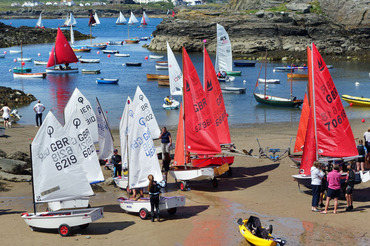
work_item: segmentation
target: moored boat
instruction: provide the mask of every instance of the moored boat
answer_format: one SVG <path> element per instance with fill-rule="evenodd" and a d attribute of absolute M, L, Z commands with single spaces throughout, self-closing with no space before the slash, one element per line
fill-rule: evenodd
<path fill-rule="evenodd" d="M 126 39 L 124 40 L 126 44 L 130 44 L 139 43 L 140 41 L 140 39 L 136 38 L 128 38 L 130 39 Z"/>
<path fill-rule="evenodd" d="M 116 57 L 130 57 L 130 54 L 121 54 L 117 53 L 113 55 Z"/>
<path fill-rule="evenodd" d="M 361 106 L 370 107 L 370 98 L 359 97 L 347 95 L 342 95 L 342 99 L 351 105 L 356 106 Z"/>
<path fill-rule="evenodd" d="M 42 61 L 34 60 L 34 65 L 47 65 L 47 61 Z"/>
<path fill-rule="evenodd" d="M 40 73 L 13 73 L 13 77 L 16 78 L 44 78 L 46 77 L 46 73 L 44 72 Z"/>
<path fill-rule="evenodd" d="M 234 61 L 234 65 L 240 67 L 254 67 L 256 63 L 257 62 L 248 61 L 240 60 L 236 60 L 238 61 Z"/>
<path fill-rule="evenodd" d="M 10 50 L 9 53 L 12 54 L 18 54 L 22 52 L 21 50 Z"/>
<path fill-rule="evenodd" d="M 122 65 L 124 66 L 132 66 L 141 67 L 142 63 L 134 62 L 127 62 Z"/>
<path fill-rule="evenodd" d="M 114 46 L 118 46 L 123 45 L 124 41 L 109 41 L 108 40 L 107 45 Z"/>
<path fill-rule="evenodd" d="M 81 70 L 82 74 L 100 74 L 100 69 L 94 70 L 83 69 Z"/>
<path fill-rule="evenodd" d="M 162 55 L 149 55 L 149 58 L 152 59 L 162 59 L 165 57 Z"/>
<path fill-rule="evenodd" d="M 230 93 L 241 94 L 245 94 L 246 92 L 246 88 L 236 87 L 225 87 L 221 88 L 222 92 L 225 93 Z"/>
<path fill-rule="evenodd" d="M 104 50 L 101 52 L 108 54 L 115 54 L 120 52 L 117 50 Z"/>
<path fill-rule="evenodd" d="M 72 50 L 75 52 L 90 52 L 91 50 L 91 48 L 85 47 L 72 47 Z"/>
<path fill-rule="evenodd" d="M 161 64 L 155 64 L 156 71 L 157 70 L 168 70 L 168 64 L 165 65 Z"/>
<path fill-rule="evenodd" d="M 32 60 L 32 58 L 17 58 L 17 61 L 22 62 L 31 62 Z"/>
<path fill-rule="evenodd" d="M 308 74 L 298 73 L 288 73 L 287 76 L 288 79 L 308 79 Z"/>
<path fill-rule="evenodd" d="M 80 63 L 100 63 L 100 59 L 79 59 Z"/>
<path fill-rule="evenodd" d="M 17 67 L 14 67 L 13 70 L 14 73 L 28 73 L 32 71 L 32 68 Z"/>
<path fill-rule="evenodd" d="M 259 78 L 258 81 L 259 83 L 274 84 L 280 84 L 280 79 L 269 79 Z"/>
<path fill-rule="evenodd" d="M 147 80 L 152 80 L 165 79 L 169 79 L 169 75 L 157 74 L 146 74 Z"/>
<path fill-rule="evenodd" d="M 169 79 L 158 79 L 158 86 L 164 86 L 169 87 L 170 85 Z"/>
<path fill-rule="evenodd" d="M 268 95 L 261 94 L 257 93 L 254 93 L 254 96 L 257 102 L 266 104 L 274 106 L 291 107 L 299 107 L 303 102 L 303 100 L 298 100 L 294 98 L 285 98 Z"/>
<path fill-rule="evenodd" d="M 109 79 L 101 78 L 97 78 L 96 81 L 97 84 L 118 84 L 119 79 Z"/>
<path fill-rule="evenodd" d="M 91 49 L 100 50 L 106 49 L 107 45 L 103 43 L 95 43 L 97 44 L 87 45 L 86 47 Z"/>

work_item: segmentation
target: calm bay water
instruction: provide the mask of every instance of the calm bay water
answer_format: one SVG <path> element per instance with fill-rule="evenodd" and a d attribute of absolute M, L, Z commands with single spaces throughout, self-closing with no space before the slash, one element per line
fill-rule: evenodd
<path fill-rule="evenodd" d="M 14 59 L 20 57 L 20 54 L 9 54 L 10 50 L 20 49 L 20 47 L 14 47 L 0 49 L 0 54 L 7 50 L 6 59 L 0 59 L 0 69 L 2 76 L 0 85 L 22 90 L 26 93 L 30 93 L 42 101 L 48 110 L 52 110 L 59 120 L 63 121 L 63 109 L 73 91 L 77 86 L 94 106 L 96 96 L 105 110 L 113 128 L 118 128 L 120 119 L 127 96 L 133 97 L 137 86 L 139 85 L 149 99 L 159 124 L 171 126 L 177 125 L 179 110 L 162 110 L 163 98 L 169 94 L 169 87 L 158 87 L 157 83 L 146 80 L 146 73 L 153 73 L 166 74 L 168 71 L 155 71 L 155 60 L 144 59 L 151 54 L 166 55 L 166 51 L 160 52 L 151 52 L 141 46 L 145 44 L 150 44 L 150 40 L 136 44 L 117 46 L 108 46 L 108 49 L 116 49 L 123 53 L 129 53 L 131 57 L 119 58 L 113 56 L 109 57 L 105 54 L 93 50 L 89 53 L 76 53 L 84 58 L 98 58 L 102 61 L 97 64 L 74 64 L 70 66 L 82 69 L 101 69 L 101 74 L 95 75 L 76 74 L 66 75 L 47 75 L 46 79 L 14 79 L 9 69 L 20 65 L 19 61 L 15 64 Z M 227 84 L 227 86 L 247 87 L 247 94 L 224 94 L 225 103 L 231 125 L 250 123 L 297 122 L 300 117 L 301 109 L 279 108 L 262 105 L 257 103 L 252 94 L 258 75 L 261 63 L 257 62 L 255 67 L 237 67 L 233 70 L 242 70 L 242 76 L 236 77 L 235 81 Z M 329 58 L 325 58 L 325 62 L 334 66 L 330 71 L 340 95 L 345 94 L 356 96 L 370 97 L 370 80 L 369 76 L 370 68 L 366 62 L 350 61 L 332 62 Z M 115 18 L 100 18 L 101 24 L 92 28 L 93 37 L 97 37 L 92 42 L 122 41 L 128 34 L 127 25 L 121 26 L 115 26 Z M 267 64 L 267 78 L 276 78 L 281 80 L 281 84 L 271 85 L 267 88 L 267 92 L 272 95 L 290 97 L 290 83 L 285 72 L 273 72 L 273 67 L 290 65 L 286 63 L 276 63 L 272 62 Z M 47 61 L 53 44 L 23 45 L 23 57 L 30 57 L 36 60 Z M 130 26 L 130 37 L 141 37 L 150 36 L 162 19 L 153 18 L 147 27 Z M 351 107 L 343 101 L 344 106 L 349 118 L 369 118 L 370 112 L 369 108 Z M 32 109 L 35 102 L 29 106 L 18 109 L 22 117 L 20 123 L 34 125 L 34 113 Z M 306 80 L 295 80 L 293 84 L 293 95 L 299 98 L 303 98 L 306 88 Z M 14 19 L 0 21 L 18 27 L 22 25 L 34 27 L 37 20 Z M 188 53 L 198 71 L 199 77 L 203 77 L 201 53 Z M 77 18 L 77 26 L 73 29 L 89 35 L 88 19 Z M 95 82 L 97 77 L 106 78 L 119 78 L 119 85 L 99 85 Z M 64 23 L 62 19 L 43 20 L 46 28 L 54 28 Z M 36 66 L 32 63 L 26 63 L 25 67 L 31 67 L 34 72 L 45 72 L 45 66 Z M 142 67 L 122 67 L 124 62 L 142 62 Z M 77 41 L 75 45 L 84 44 L 89 44 L 91 40 Z M 181 66 L 181 53 L 175 53 L 177 60 Z M 216 54 L 210 54 L 212 61 Z M 360 82 L 359 86 L 355 86 L 355 82 Z M 264 88 L 260 88 L 262 93 Z"/>

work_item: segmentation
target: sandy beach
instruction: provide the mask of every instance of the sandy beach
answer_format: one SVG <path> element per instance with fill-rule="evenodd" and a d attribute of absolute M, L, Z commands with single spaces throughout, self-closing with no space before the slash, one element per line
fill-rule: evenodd
<path fill-rule="evenodd" d="M 176 215 L 170 215 L 165 211 L 161 211 L 162 222 L 142 221 L 137 214 L 126 214 L 119 206 L 117 198 L 127 194 L 114 186 L 101 185 L 106 192 L 99 192 L 89 200 L 92 207 L 104 207 L 104 218 L 93 223 L 85 230 L 76 229 L 71 237 L 62 238 L 56 231 L 39 232 L 31 230 L 21 217 L 21 213 L 33 211 L 31 182 L 19 183 L 0 181 L 0 245 L 249 245 L 238 231 L 237 218 L 247 219 L 251 215 L 259 216 L 263 226 L 274 225 L 273 235 L 288 240 L 287 245 L 370 245 L 369 227 L 370 191 L 370 182 L 356 185 L 354 193 L 354 211 L 345 212 L 346 202 L 342 197 L 339 202 L 339 214 L 333 214 L 333 201 L 327 215 L 311 212 L 311 194 L 301 193 L 291 175 L 297 173 L 298 169 L 292 168 L 293 162 L 287 157 L 276 163 L 270 160 L 236 155 L 231 178 L 226 174 L 220 176 L 218 188 L 212 188 L 210 181 L 191 182 L 189 191 L 180 191 L 173 178 L 169 178 L 168 187 L 163 195 L 182 195 L 186 197 L 186 206 L 178 208 Z M 280 123 L 276 124 L 245 125 L 231 128 L 231 138 L 238 149 L 254 149 L 254 154 L 258 153 L 257 137 L 263 147 L 278 148 L 294 147 L 298 123 Z M 18 150 L 28 153 L 30 144 L 38 129 L 33 126 L 16 125 L 12 128 L 6 130 L 6 136 L 0 138 L 0 148 L 9 154 Z M 360 119 L 350 121 L 355 138 L 362 138 L 370 123 L 362 123 Z M 114 130 L 115 147 L 119 148 L 118 130 Z M 111 171 L 104 170 L 105 177 L 111 177 Z M 175 140 L 176 129 L 169 129 Z M 45 210 L 46 205 L 40 205 L 38 209 Z"/>

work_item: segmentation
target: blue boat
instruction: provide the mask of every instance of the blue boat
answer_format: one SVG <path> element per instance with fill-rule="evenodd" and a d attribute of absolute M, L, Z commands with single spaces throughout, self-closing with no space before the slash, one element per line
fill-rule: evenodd
<path fill-rule="evenodd" d="M 97 84 L 118 84 L 119 79 L 111 79 L 97 78 L 96 81 Z"/>
<path fill-rule="evenodd" d="M 254 67 L 256 63 L 257 62 L 246 61 L 242 60 L 238 60 L 240 61 L 234 61 L 234 65 L 238 67 Z"/>
<path fill-rule="evenodd" d="M 90 45 L 87 45 L 86 47 L 91 49 L 95 49 L 96 51 L 96 49 L 100 50 L 108 48 L 107 47 L 107 45 L 105 44 L 94 44 Z"/>

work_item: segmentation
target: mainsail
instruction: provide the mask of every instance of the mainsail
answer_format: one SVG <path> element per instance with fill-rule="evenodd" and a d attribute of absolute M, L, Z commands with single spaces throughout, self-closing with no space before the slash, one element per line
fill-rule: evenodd
<path fill-rule="evenodd" d="M 42 20 L 42 15 L 41 12 L 38 20 L 36 24 L 36 27 L 43 28 L 44 26 Z"/>
<path fill-rule="evenodd" d="M 131 109 L 132 100 L 128 97 L 121 117 L 119 129 L 120 139 L 120 143 L 122 159 L 122 167 L 125 169 L 129 168 L 128 167 L 128 157 L 127 150 L 128 148 L 127 143 L 127 139 L 129 131 L 129 130 L 132 126 L 132 121 L 133 113 L 134 113 Z"/>
<path fill-rule="evenodd" d="M 69 200 L 94 195 L 86 176 L 85 172 L 77 155 L 77 147 L 70 138 L 65 130 L 51 112 L 49 112 L 34 139 L 32 143 L 32 167 L 34 191 L 34 199 L 36 203 Z"/>
<path fill-rule="evenodd" d="M 64 127 L 68 133 L 71 137 L 71 142 L 77 145 L 76 157 L 81 161 L 84 170 L 86 174 L 87 178 L 90 183 L 94 183 L 103 182 L 104 179 L 93 141 L 91 132 L 86 124 L 83 124 L 84 116 L 79 111 L 78 105 L 74 105 L 74 107 L 69 111 L 72 111 L 68 121 L 67 119 Z"/>
<path fill-rule="evenodd" d="M 128 24 L 133 24 L 138 23 L 138 21 L 134 14 L 133 13 L 132 11 L 129 19 Z"/>
<path fill-rule="evenodd" d="M 309 175 L 311 174 L 311 170 L 310 170 L 312 166 L 314 161 L 317 160 L 316 151 L 315 129 L 314 128 L 314 118 L 313 110 L 312 106 L 309 110 L 309 115 L 307 124 L 307 130 L 305 136 L 305 141 L 303 149 L 302 157 L 300 166 L 299 171 L 300 174 Z"/>
<path fill-rule="evenodd" d="M 116 21 L 116 24 L 126 24 L 127 22 L 127 21 L 121 11 L 119 15 L 119 16 Z"/>
<path fill-rule="evenodd" d="M 167 41 L 167 48 L 168 68 L 169 74 L 170 92 L 172 96 L 178 95 L 182 96 L 183 76 L 183 74 L 173 53 Z"/>
<path fill-rule="evenodd" d="M 77 22 L 74 17 L 72 13 L 70 13 L 70 15 L 67 22 L 66 21 L 66 26 L 70 26 L 78 24 L 77 23 Z"/>
<path fill-rule="evenodd" d="M 144 10 L 143 12 L 143 16 L 141 20 L 141 24 L 143 25 L 147 25 L 147 24 L 149 21 L 149 19 Z"/>
<path fill-rule="evenodd" d="M 219 142 L 221 144 L 230 144 L 231 140 L 228 122 L 228 116 L 226 112 L 224 101 L 221 89 L 216 74 L 215 70 L 213 66 L 210 58 L 205 47 L 204 50 L 204 77 L 205 81 L 204 82 L 206 97 L 211 108 L 217 131 Z"/>
<path fill-rule="evenodd" d="M 47 65 L 47 67 L 55 66 L 55 65 L 59 64 L 74 63 L 78 62 L 78 60 L 68 41 L 62 32 L 58 26 L 58 28 L 57 35 L 55 45 L 52 49 Z"/>
<path fill-rule="evenodd" d="M 180 109 L 179 117 L 177 133 L 176 138 L 175 152 L 173 165 L 175 166 L 179 166 L 184 165 L 189 161 L 185 160 L 185 145 L 184 138 L 184 122 L 183 107 L 181 104 Z"/>
<path fill-rule="evenodd" d="M 88 21 L 88 26 L 90 26 L 90 27 L 96 24 L 96 21 L 93 15 L 91 14 L 93 13 L 90 13 L 89 22 Z"/>
<path fill-rule="evenodd" d="M 108 159 L 112 156 L 114 147 L 113 139 L 109 125 L 108 121 L 103 109 L 100 104 L 98 98 L 96 98 L 96 113 L 98 129 L 99 141 L 99 159 L 103 160 Z"/>
<path fill-rule="evenodd" d="M 96 22 L 96 24 L 100 24 L 100 21 L 96 12 L 95 11 L 94 18 Z"/>
<path fill-rule="evenodd" d="M 232 49 L 230 40 L 228 34 L 224 28 L 224 27 L 218 24 L 217 25 L 217 44 L 216 55 L 215 68 L 216 72 L 223 71 L 232 71 Z"/>
<path fill-rule="evenodd" d="M 98 130 L 96 116 L 94 111 L 90 103 L 84 95 L 80 92 L 78 88 L 75 88 L 75 89 L 69 100 L 66 105 L 64 111 L 64 115 L 65 123 L 66 123 L 71 120 L 72 117 L 74 117 L 73 113 L 74 113 L 75 108 L 77 105 L 77 111 L 81 120 L 81 127 L 87 127 L 92 136 L 94 143 L 98 143 Z"/>

